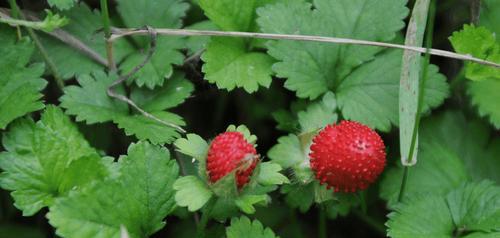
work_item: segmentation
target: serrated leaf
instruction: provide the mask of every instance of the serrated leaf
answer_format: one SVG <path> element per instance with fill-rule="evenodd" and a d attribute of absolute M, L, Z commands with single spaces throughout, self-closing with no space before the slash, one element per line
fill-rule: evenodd
<path fill-rule="evenodd" d="M 498 129 L 500 128 L 500 102 L 500 94 L 497 92 L 500 92 L 500 80 L 496 79 L 485 79 L 487 80 L 479 81 L 469 82 L 467 86 L 468 87 L 467 92 L 471 97 L 471 101 L 473 105 L 477 106 L 480 116 L 484 117 L 488 117 L 491 124 Z"/>
<path fill-rule="evenodd" d="M 61 103 L 61 107 L 65 108 L 67 114 L 76 116 L 76 121 L 84 121 L 88 124 L 100 123 L 104 122 L 111 121 L 115 118 L 123 116 L 128 114 L 128 108 L 127 104 L 116 99 L 112 98 L 107 95 L 107 88 L 119 77 L 115 74 L 106 75 L 103 71 L 96 71 L 91 75 L 80 75 L 77 79 L 80 86 L 73 85 L 71 86 L 67 86 L 64 90 L 64 94 L 60 99 Z M 115 91 L 120 94 L 124 93 L 123 87 L 116 87 Z"/>
<path fill-rule="evenodd" d="M 480 235 L 500 235 L 498 221 L 500 218 L 500 188 L 492 183 L 487 181 L 483 181 L 479 183 L 467 183 L 452 191 L 445 198 L 438 195 L 429 195 L 417 197 L 399 205 L 394 212 L 389 215 L 390 219 L 387 224 L 389 228 L 388 233 L 389 237 L 444 237 L 450 237 L 456 234 L 468 234 L 467 237 L 477 235 L 481 237 Z"/>
<path fill-rule="evenodd" d="M 133 135 L 140 140 L 148 140 L 154 144 L 164 144 L 173 142 L 177 138 L 181 136 L 179 132 L 174 128 L 163 124 L 154 120 L 143 115 L 130 115 L 115 118 L 113 122 L 117 123 L 118 128 L 124 129 L 126 135 Z M 181 117 L 175 114 L 169 112 L 161 111 L 156 112 L 152 112 L 151 115 L 165 122 L 175 125 L 184 127 L 185 123 Z"/>
<path fill-rule="evenodd" d="M 255 213 L 256 209 L 255 211 L 254 205 L 259 204 L 266 204 L 268 200 L 268 196 L 264 194 L 265 195 L 244 195 L 236 198 L 234 202 L 235 202 L 236 206 L 240 208 L 244 213 L 251 214 Z"/>
<path fill-rule="evenodd" d="M 251 50 L 252 42 L 246 39 L 213 37 L 206 47 L 206 51 L 201 58 L 205 63 L 202 70 L 205 74 L 205 79 L 212 83 L 216 83 L 218 88 L 225 89 L 230 91 L 237 87 L 243 88 L 250 93 L 257 91 L 260 86 L 269 87 L 272 79 L 271 76 L 272 73 L 271 66 L 274 60 L 266 54 Z M 209 19 L 220 29 L 226 31 L 241 31 L 250 32 L 255 30 L 255 8 L 272 1 L 242 0 L 201 0 L 200 5 Z"/>
<path fill-rule="evenodd" d="M 457 53 L 465 54 L 469 54 L 477 58 L 478 58 L 493 62 L 500 63 L 500 43 L 497 42 L 496 35 L 484 27 L 477 27 L 468 25 L 464 25 L 463 30 L 454 33 L 449 39 Z M 478 81 L 495 78 L 500 80 L 500 69 L 494 67 L 482 65 L 476 63 L 466 62 L 465 65 L 466 68 L 465 75 L 470 80 Z"/>
<path fill-rule="evenodd" d="M 303 213 L 309 210 L 314 201 L 314 183 L 309 183 L 307 184 L 295 184 L 285 185 L 281 187 L 281 193 L 286 194 L 285 199 L 286 203 L 293 208 L 297 208 Z"/>
<path fill-rule="evenodd" d="M 301 144 L 298 137 L 292 133 L 287 136 L 283 136 L 278 139 L 278 144 L 274 145 L 268 152 L 268 157 L 275 163 L 279 164 L 284 168 L 288 168 L 295 165 L 303 162 L 306 158 L 304 153 L 301 148 Z"/>
<path fill-rule="evenodd" d="M 495 170 L 499 165 L 500 150 L 496 148 L 500 141 L 497 137 L 490 141 L 489 129 L 477 121 L 467 121 L 462 113 L 452 112 L 447 112 L 423 121 L 421 125 L 420 133 L 422 144 L 419 152 L 420 156 L 419 163 L 412 168 L 411 174 L 408 179 L 406 194 L 416 194 L 427 191 L 435 191 L 436 193 L 443 194 L 455 188 L 461 183 L 470 180 L 479 181 L 485 178 L 499 181 L 500 178 Z M 394 181 L 399 181 L 402 175 L 402 168 L 392 168 L 387 171 L 381 183 L 381 197 L 388 200 L 390 205 L 394 204 L 398 194 L 400 185 Z"/>
<path fill-rule="evenodd" d="M 198 160 L 199 161 L 204 160 L 208 151 L 209 146 L 207 142 L 201 137 L 199 135 L 193 134 L 188 134 L 187 133 L 186 138 L 181 138 L 176 140 L 174 144 L 178 151 L 184 154 L 192 157 Z"/>
<path fill-rule="evenodd" d="M 497 13 L 500 12 L 500 3 L 496 0 L 482 0 L 481 3 L 481 10 L 479 18 L 479 24 L 486 27 L 496 33 L 497 36 L 500 34 L 500 25 L 497 23 L 500 22 L 500 15 Z M 500 37 L 496 37 L 498 42 L 500 43 Z"/>
<path fill-rule="evenodd" d="M 398 107 L 399 89 L 399 81 L 401 66 L 402 52 L 392 50 L 377 56 L 375 60 L 361 66 L 344 80 L 337 89 L 336 93 L 339 107 L 345 119 L 355 120 L 376 129 L 383 131 L 389 131 L 392 125 L 398 125 L 399 121 L 399 111 Z M 429 65 L 428 70 L 428 78 L 424 87 L 423 103 L 422 112 L 426 112 L 431 108 L 438 107 L 449 94 L 449 87 L 444 76 L 438 73 L 438 68 L 433 65 Z"/>
<path fill-rule="evenodd" d="M 83 2 L 66 11 L 63 11 L 59 14 L 68 18 L 70 23 L 61 29 L 65 31 L 95 52 L 105 61 L 106 50 L 104 34 L 102 31 L 103 27 L 102 14 L 97 10 L 92 10 Z M 104 62 L 98 63 L 88 56 L 82 50 L 76 49 L 49 35 L 39 34 L 43 45 L 45 47 L 50 58 L 54 63 L 60 76 L 65 79 L 69 79 L 75 76 L 79 76 L 85 74 L 89 74 L 94 71 L 105 69 Z M 133 49 L 127 41 L 123 40 L 114 41 L 113 47 L 114 61 L 119 62 L 127 55 L 131 53 Z"/>
<path fill-rule="evenodd" d="M 210 37 L 200 36 L 196 36 L 192 37 L 189 37 L 186 41 L 186 47 L 188 50 L 189 55 L 192 55 L 205 49 L 207 45 L 210 40 Z M 185 29 L 194 30 L 218 30 L 218 29 L 212 21 L 206 20 L 205 21 L 201 21 L 186 27 L 185 28 Z"/>
<path fill-rule="evenodd" d="M 160 111 L 172 108 L 184 102 L 191 94 L 194 89 L 193 84 L 189 81 L 185 79 L 183 74 L 175 74 L 172 78 L 168 79 L 166 85 L 165 83 L 162 87 L 158 87 L 153 90 L 142 88 L 133 87 L 131 94 L 131 99 L 141 108 L 147 111 Z"/>
<path fill-rule="evenodd" d="M 27 65 L 34 50 L 33 44 L 26 39 L 16 44 L 16 39 L 6 34 L 5 38 L 0 38 L 0 43 L 2 46 L 0 49 L 0 76 L 0 129 L 5 129 L 8 124 L 15 119 L 33 111 L 39 110 L 44 108 L 44 104 L 40 100 L 42 97 L 41 90 L 44 89 L 47 83 L 41 76 L 44 71 L 44 64 L 39 64 Z"/>
<path fill-rule="evenodd" d="M 58 199 L 54 205 L 50 207 L 50 211 L 47 215 L 51 224 L 57 229 L 56 234 L 67 238 L 76 237 L 80 238 L 93 237 L 99 238 L 120 237 L 120 229 L 122 225 L 126 228 L 130 236 L 136 238 L 149 236 L 162 228 L 165 224 L 163 220 L 175 207 L 173 184 L 178 175 L 178 167 L 175 161 L 170 159 L 168 150 L 142 142 L 130 146 L 128 150 L 128 156 L 123 156 L 119 161 L 120 176 L 114 179 L 110 179 L 92 186 L 80 193 L 72 193 L 69 197 Z"/>
<path fill-rule="evenodd" d="M 4 172 L 0 176 L 0 184 L 4 189 L 12 191 L 12 195 L 15 201 L 15 206 L 22 210 L 25 216 L 33 215 L 42 208 L 52 204 L 54 199 L 65 196 L 70 190 L 78 189 L 84 185 L 104 177 L 108 174 L 108 169 L 95 150 L 90 147 L 77 128 L 61 110 L 50 105 L 42 115 L 41 120 L 35 124 L 32 120 L 24 119 L 13 124 L 9 132 L 4 135 L 3 143 L 7 151 L 0 154 L 0 166 Z M 18 139 L 22 139 L 22 144 L 17 144 Z"/>
<path fill-rule="evenodd" d="M 173 187 L 176 191 L 175 198 L 176 204 L 182 207 L 187 207 L 189 211 L 193 212 L 203 207 L 209 200 L 212 196 L 212 192 L 210 190 L 203 181 L 194 176 L 185 176 L 176 180 Z"/>
<path fill-rule="evenodd" d="M 405 0 L 384 0 L 380 1 L 360 0 L 315 0 L 313 5 L 305 1 L 297 0 L 293 1 L 285 1 L 258 9 L 257 13 L 259 17 L 257 21 L 263 32 L 285 34 L 296 34 L 341 37 L 377 41 L 390 41 L 395 37 L 395 33 L 404 27 L 403 20 L 408 12 Z M 295 41 L 273 41 L 268 44 L 268 53 L 280 62 L 272 66 L 278 77 L 286 78 L 285 87 L 296 92 L 298 97 L 314 99 L 338 85 L 356 67 L 367 61 L 371 60 L 382 48 L 351 45 L 330 44 Z"/>
<path fill-rule="evenodd" d="M 336 101 L 332 93 L 330 92 L 324 95 L 324 100 L 310 104 L 307 109 L 298 113 L 298 119 L 302 134 L 303 133 L 309 133 L 314 132 L 324 127 L 337 121 L 338 116 L 335 112 L 336 108 Z"/>
<path fill-rule="evenodd" d="M 277 237 L 272 230 L 268 228 L 264 228 L 262 224 L 257 220 L 251 221 L 246 217 L 243 216 L 239 218 L 232 218 L 230 226 L 226 228 L 226 234 L 228 238 L 273 238 Z"/>
<path fill-rule="evenodd" d="M 74 2 L 75 4 L 76 0 L 48 0 L 49 5 L 52 7 L 56 7 L 61 10 L 66 10 L 74 6 Z"/>
<path fill-rule="evenodd" d="M 159 28 L 181 28 L 181 20 L 185 15 L 188 8 L 189 4 L 182 0 L 152 0 L 146 1 L 124 0 L 119 0 L 117 9 L 127 27 L 134 28 L 149 26 Z M 157 46 L 156 51 L 148 63 L 131 78 L 140 87 L 145 86 L 151 89 L 157 86 L 162 86 L 166 78 L 170 78 L 173 73 L 173 65 L 179 65 L 183 63 L 184 56 L 180 51 L 184 46 L 184 38 L 170 36 L 168 37 L 159 37 L 157 40 Z M 137 37 L 132 39 L 134 39 L 143 52 L 135 52 L 125 59 L 122 65 L 120 65 L 120 69 L 125 72 L 129 72 L 134 67 L 142 62 L 149 47 L 149 41 L 148 37 Z"/>
<path fill-rule="evenodd" d="M 282 167 L 278 164 L 271 162 L 261 162 L 263 163 L 258 163 L 260 164 L 260 168 L 259 173 L 257 179 L 258 183 L 264 185 L 280 185 L 285 184 L 290 182 L 287 177 L 280 173 L 282 169 Z"/>
<path fill-rule="evenodd" d="M 244 125 L 240 125 L 237 127 L 234 125 L 229 125 L 226 130 L 227 131 L 238 132 L 242 133 L 244 137 L 247 141 L 248 143 L 255 144 L 257 140 L 257 138 L 255 135 L 251 134 L 250 130 Z"/>

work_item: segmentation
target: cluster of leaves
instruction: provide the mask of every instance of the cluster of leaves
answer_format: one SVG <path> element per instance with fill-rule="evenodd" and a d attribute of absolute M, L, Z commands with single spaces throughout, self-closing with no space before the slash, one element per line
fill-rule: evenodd
<path fill-rule="evenodd" d="M 389 132 L 399 124 L 398 106 L 402 51 L 365 46 L 221 37 L 159 37 L 153 57 L 124 84 L 114 88 L 116 92 L 129 98 L 146 112 L 161 120 L 180 126 L 187 126 L 182 117 L 169 111 L 188 100 L 195 88 L 182 69 L 186 56 L 201 54 L 203 78 L 220 89 L 231 91 L 240 87 L 249 94 L 270 86 L 273 80 L 282 81 L 285 88 L 295 93 L 298 99 L 273 114 L 278 129 L 286 133 L 267 153 L 269 160 L 259 162 L 248 184 L 239 190 L 236 185 L 234 171 L 215 183 L 208 181 L 205 166 L 209 142 L 193 132 L 185 135 L 136 111 L 126 103 L 108 96 L 108 89 L 117 80 L 142 62 L 150 45 L 147 37 L 136 36 L 113 42 L 113 54 L 118 70 L 106 72 L 103 13 L 75 0 L 48 0 L 48 4 L 57 14 L 47 11 L 44 21 L 32 23 L 23 20 L 17 24 L 39 30 L 39 39 L 17 38 L 16 29 L 4 24 L 0 25 L 0 125 L 4 152 L 0 152 L 0 187 L 11 192 L 15 207 L 29 217 L 46 208 L 48 221 L 62 237 L 147 237 L 164 228 L 166 216 L 187 212 L 202 212 L 202 220 L 211 218 L 221 222 L 230 221 L 224 232 L 227 237 L 276 237 L 273 231 L 239 213 L 253 216 L 258 206 L 268 206 L 280 194 L 289 207 L 306 213 L 316 203 L 333 219 L 366 204 L 357 194 L 334 193 L 316 181 L 309 166 L 309 148 L 312 138 L 320 129 L 341 119 L 358 121 L 382 132 Z M 390 237 L 494 237 L 500 235 L 500 177 L 496 169 L 500 167 L 500 138 L 482 121 L 461 111 L 448 110 L 425 119 L 420 130 L 419 163 L 412 168 L 403 203 L 397 201 L 402 173 L 401 167 L 391 167 L 385 173 L 380 184 L 380 196 L 392 211 L 386 224 Z M 388 42 L 401 42 L 399 36 L 409 11 L 406 0 L 198 0 L 190 4 L 183 0 L 144 1 L 118 0 L 111 20 L 113 27 L 138 28 L 146 25 L 158 28 L 178 28 L 329 36 Z M 457 52 L 500 63 L 499 3 L 492 0 L 484 0 L 479 26 L 467 25 L 449 38 Z M 467 62 L 464 68 L 468 94 L 480 117 L 488 117 L 492 127 L 500 128 L 500 69 Z M 115 159 L 93 148 L 80 132 L 75 122 L 88 125 L 110 123 L 136 140 L 128 146 L 127 154 Z M 450 87 L 436 65 L 429 65 L 423 98 L 423 113 L 427 115 L 450 96 Z M 61 89 L 58 106 L 44 104 L 43 95 L 53 97 L 46 88 L 50 75 L 68 85 Z M 183 26 L 182 21 L 191 6 L 199 7 L 207 18 L 190 26 Z M 230 126 L 226 130 L 242 132 L 248 142 L 256 146 L 257 139 L 246 126 Z M 171 143 L 175 149 L 177 159 L 196 169 L 180 176 L 181 167 L 170 155 L 168 147 Z"/>

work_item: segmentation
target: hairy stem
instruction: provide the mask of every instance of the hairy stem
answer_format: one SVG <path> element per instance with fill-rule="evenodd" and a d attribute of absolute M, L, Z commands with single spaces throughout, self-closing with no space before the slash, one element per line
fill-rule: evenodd
<path fill-rule="evenodd" d="M 116 69 L 116 65 L 113 58 L 113 42 L 108 39 L 111 37 L 111 28 L 109 14 L 108 5 L 107 0 L 100 0 L 100 4 L 101 8 L 104 31 L 106 41 L 106 45 L 107 61 L 108 67 L 111 71 L 115 71 Z"/>

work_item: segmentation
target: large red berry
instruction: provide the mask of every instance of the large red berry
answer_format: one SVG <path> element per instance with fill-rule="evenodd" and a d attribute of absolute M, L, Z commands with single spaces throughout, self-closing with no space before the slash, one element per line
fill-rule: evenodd
<path fill-rule="evenodd" d="M 246 141 L 242 133 L 238 132 L 225 132 L 220 134 L 211 142 L 208 153 L 206 166 L 210 181 L 214 183 L 226 175 L 235 170 L 238 189 L 242 187 L 248 182 L 251 175 L 257 164 L 259 156 L 254 146 Z"/>
<path fill-rule="evenodd" d="M 386 160 L 385 146 L 381 138 L 375 131 L 364 125 L 353 121 L 342 121 L 338 124 L 328 125 L 314 137 L 313 142 L 310 148 L 310 165 L 315 174 L 316 178 L 322 183 L 326 183 L 328 188 L 333 187 L 336 192 L 340 191 L 345 192 L 353 192 L 366 189 L 370 184 L 374 182 L 383 170 L 385 166 Z"/>

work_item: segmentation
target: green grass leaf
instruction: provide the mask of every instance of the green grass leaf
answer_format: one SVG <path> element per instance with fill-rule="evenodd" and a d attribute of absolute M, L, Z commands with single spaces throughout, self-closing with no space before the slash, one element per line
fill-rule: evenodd
<path fill-rule="evenodd" d="M 489 121 L 495 128 L 500 129 L 500 102 L 500 94 L 497 92 L 500 92 L 500 79 L 485 79 L 487 80 L 469 82 L 467 86 L 467 93 L 470 95 L 472 104 L 476 106 L 479 112 L 479 115 L 483 117 L 488 117 Z"/>
<path fill-rule="evenodd" d="M 467 183 L 452 191 L 445 197 L 433 194 L 414 198 L 398 205 L 393 213 L 389 214 L 389 219 L 387 226 L 389 227 L 388 234 L 391 237 L 405 238 L 406 237 L 437 237 L 435 238 L 458 236 L 455 234 L 467 234 L 467 237 L 492 237 L 500 235 L 498 221 L 500 218 L 500 188 L 489 181 L 484 181 L 476 183 Z"/>
<path fill-rule="evenodd" d="M 271 76 L 272 73 L 271 66 L 274 62 L 272 58 L 266 54 L 252 50 L 252 41 L 248 39 L 213 37 L 206 47 L 206 51 L 201 58 L 205 63 L 202 70 L 205 74 L 205 79 L 212 83 L 216 83 L 218 88 L 225 89 L 230 91 L 237 87 L 243 88 L 250 93 L 257 91 L 260 86 L 269 87 L 272 79 Z M 255 9 L 260 6 L 271 1 L 243 0 L 201 0 L 200 5 L 209 19 L 220 29 L 226 31 L 243 31 L 248 32 L 255 31 Z"/>
<path fill-rule="evenodd" d="M 180 28 L 182 23 L 181 20 L 185 15 L 188 8 L 189 4 L 182 0 L 152 0 L 146 1 L 124 0 L 118 0 L 117 12 L 121 15 L 125 25 L 131 28 L 138 28 L 148 26 L 159 28 Z M 170 78 L 173 74 L 173 65 L 182 65 L 184 56 L 180 51 L 185 45 L 185 38 L 170 36 L 168 37 L 158 37 L 156 51 L 149 62 L 131 78 L 140 87 L 146 86 L 151 89 L 164 84 L 166 78 Z M 135 52 L 126 58 L 120 67 L 121 71 L 128 72 L 134 67 L 142 62 L 149 47 L 149 38 L 142 36 L 132 38 L 143 52 Z"/>
<path fill-rule="evenodd" d="M 428 191 L 434 191 L 434 193 L 444 194 L 466 181 L 480 181 L 484 179 L 488 179 L 500 182 L 500 177 L 496 170 L 500 164 L 500 149 L 498 149 L 500 138 L 489 139 L 491 136 L 488 127 L 477 121 L 467 121 L 462 113 L 450 111 L 422 121 L 420 135 L 422 141 L 419 154 L 419 163 L 411 168 L 411 174 L 408 179 L 406 194 L 416 194 Z M 391 168 L 386 171 L 381 183 L 381 197 L 389 201 L 390 205 L 394 204 L 398 194 L 400 186 L 399 182 L 402 175 L 402 169 L 399 165 L 397 168 Z"/>
<path fill-rule="evenodd" d="M 1 45 L 0 52 L 0 79 L 0 129 L 5 129 L 8 124 L 15 119 L 33 111 L 39 110 L 44 108 L 44 104 L 40 100 L 42 97 L 41 90 L 45 88 L 47 82 L 41 78 L 44 71 L 44 64 L 39 64 L 27 65 L 34 50 L 33 44 L 26 39 L 16 44 L 16 38 L 7 34 L 5 38 L 0 38 Z"/>
<path fill-rule="evenodd" d="M 55 198 L 66 196 L 69 191 L 78 189 L 91 182 L 105 177 L 108 173 L 106 163 L 87 142 L 80 133 L 77 128 L 60 109 L 50 106 L 45 110 L 40 121 L 36 123 L 27 119 L 16 121 L 4 136 L 3 143 L 7 151 L 0 154 L 0 166 L 4 172 L 0 175 L 0 184 L 2 188 L 12 191 L 12 195 L 15 201 L 15 206 L 23 211 L 23 215 L 28 216 L 34 214 L 42 208 L 52 204 Z"/>
<path fill-rule="evenodd" d="M 91 49 L 100 55 L 102 59 L 106 59 L 106 54 L 104 34 L 101 30 L 103 29 L 102 16 L 98 10 L 92 10 L 84 3 L 80 3 L 67 11 L 63 11 L 59 14 L 69 19 L 69 23 L 61 29 L 70 34 Z M 43 45 L 45 47 L 50 58 L 54 63 L 60 76 L 65 79 L 69 79 L 75 76 L 79 76 L 85 74 L 89 74 L 97 70 L 103 70 L 105 66 L 96 62 L 80 50 L 71 47 L 59 40 L 45 34 L 40 34 L 40 38 Z M 132 52 L 132 46 L 126 40 L 119 40 L 113 43 L 114 60 L 119 63 L 124 57 Z"/>
<path fill-rule="evenodd" d="M 493 62 L 500 63 L 500 43 L 497 42 L 496 35 L 486 28 L 484 27 L 477 27 L 468 25 L 464 25 L 463 30 L 456 32 L 449 38 L 456 52 L 463 54 L 469 54 L 477 58 L 478 58 Z M 465 65 L 466 68 L 465 75 L 469 80 L 478 81 L 490 79 L 495 79 L 500 80 L 500 69 L 494 67 L 482 65 L 476 63 L 466 62 Z"/>
<path fill-rule="evenodd" d="M 309 2 L 298 0 L 293 0 L 271 5 L 258 9 L 257 13 L 259 17 L 257 21 L 263 32 L 286 34 L 296 34 L 341 37 L 377 41 L 391 41 L 397 32 L 405 26 L 403 20 L 408 12 L 405 0 L 384 0 L 380 1 L 360 0 L 316 0 L 313 5 Z M 314 99 L 334 88 L 356 67 L 374 58 L 375 54 L 383 49 L 379 48 L 351 45 L 329 44 L 324 43 L 296 41 L 273 41 L 268 44 L 268 53 L 280 62 L 272 66 L 278 77 L 286 78 L 285 87 L 296 92 L 298 97 Z"/>
<path fill-rule="evenodd" d="M 192 212 L 198 210 L 204 206 L 209 200 L 213 194 L 204 182 L 194 176 L 183 176 L 185 177 L 178 178 L 173 187 L 176 191 L 175 198 L 177 205 L 188 208 L 188 210 Z"/>
<path fill-rule="evenodd" d="M 149 144 L 145 142 L 130 145 L 127 156 L 121 157 L 118 163 L 120 175 L 116 178 L 110 179 L 89 187 L 84 191 L 71 193 L 69 197 L 58 199 L 47 214 L 50 223 L 57 229 L 56 233 L 60 236 L 71 238 L 76 237 L 80 238 L 93 237 L 97 238 L 120 237 L 120 225 L 125 226 L 130 236 L 135 238 L 147 237 L 159 230 L 165 225 L 164 218 L 174 210 L 175 206 L 173 184 L 178 175 L 178 167 L 175 161 L 170 159 L 169 153 L 166 149 Z"/>
<path fill-rule="evenodd" d="M 226 228 L 226 234 L 228 238 L 273 238 L 277 237 L 272 230 L 268 228 L 264 228 L 262 224 L 258 220 L 250 221 L 250 219 L 243 216 L 239 218 L 232 218 L 230 226 Z"/>
<path fill-rule="evenodd" d="M 402 52 L 393 50 L 380 55 L 375 60 L 361 66 L 344 80 L 337 89 L 337 102 L 344 118 L 357 121 L 379 130 L 384 131 L 389 131 L 392 125 L 398 125 L 399 121 L 399 108 L 398 104 L 399 94 L 399 81 L 401 68 Z M 438 73 L 438 68 L 429 64 L 428 71 L 428 79 L 425 86 L 422 111 L 425 112 L 432 108 L 439 106 L 449 94 L 449 88 L 445 77 Z"/>

